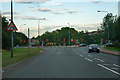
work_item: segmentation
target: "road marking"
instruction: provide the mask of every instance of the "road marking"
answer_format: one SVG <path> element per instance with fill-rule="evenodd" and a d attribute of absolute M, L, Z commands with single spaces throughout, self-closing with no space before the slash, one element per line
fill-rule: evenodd
<path fill-rule="evenodd" d="M 118 75 L 120 75 L 120 73 L 116 72 L 117 71 L 112 70 L 107 67 L 100 64 L 97 65 L 99 66 L 112 72 Z"/>
<path fill-rule="evenodd" d="M 79 54 L 78 52 L 77 54 Z"/>
<path fill-rule="evenodd" d="M 108 66 L 112 64 L 104 64 L 102 65 L 107 65 Z"/>
<path fill-rule="evenodd" d="M 93 61 L 88 58 L 84 58 L 87 60 L 91 62 Z"/>
<path fill-rule="evenodd" d="M 106 62 L 98 58 L 94 58 L 97 60 L 101 61 L 102 62 Z"/>
<path fill-rule="evenodd" d="M 119 70 L 119 68 L 110 68 L 112 69 Z"/>
<path fill-rule="evenodd" d="M 83 57 L 83 55 L 79 55 L 82 57 Z"/>
<path fill-rule="evenodd" d="M 89 55 L 87 56 L 91 57 L 93 56 Z"/>
<path fill-rule="evenodd" d="M 120 67 L 119 65 L 113 64 L 114 66 L 119 67 Z"/>

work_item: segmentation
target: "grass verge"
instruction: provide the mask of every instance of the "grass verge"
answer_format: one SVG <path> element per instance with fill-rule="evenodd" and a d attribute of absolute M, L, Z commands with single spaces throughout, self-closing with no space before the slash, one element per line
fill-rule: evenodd
<path fill-rule="evenodd" d="M 116 47 L 103 47 L 106 49 L 117 51 L 120 51 L 120 48 Z"/>
<path fill-rule="evenodd" d="M 14 56 L 15 57 L 11 58 L 11 51 L 7 51 L 7 50 L 2 52 L 2 67 L 4 68 L 8 66 L 9 65 L 14 64 L 18 62 L 26 59 L 34 56 L 38 54 L 39 54 L 42 49 L 34 48 L 30 48 L 30 49 L 29 53 L 30 52 L 28 55 L 28 48 L 14 48 Z"/>

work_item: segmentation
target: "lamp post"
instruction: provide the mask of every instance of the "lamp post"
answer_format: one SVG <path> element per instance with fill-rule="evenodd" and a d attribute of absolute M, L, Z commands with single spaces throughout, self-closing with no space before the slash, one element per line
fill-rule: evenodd
<path fill-rule="evenodd" d="M 39 42 L 38 46 L 40 43 L 40 33 L 39 28 L 40 30 L 40 25 L 39 24 L 40 20 L 45 20 L 45 18 L 40 18 L 42 19 L 38 19 L 38 34 Z"/>
<path fill-rule="evenodd" d="M 69 32 L 69 48 L 70 46 L 70 27 L 68 22 Z"/>
<path fill-rule="evenodd" d="M 108 33 L 108 43 L 110 43 L 109 36 L 109 27 L 107 23 Z M 97 12 L 103 12 L 109 14 L 108 11 L 100 11 L 100 10 Z M 108 21 L 107 20 L 107 22 L 108 22 Z"/>

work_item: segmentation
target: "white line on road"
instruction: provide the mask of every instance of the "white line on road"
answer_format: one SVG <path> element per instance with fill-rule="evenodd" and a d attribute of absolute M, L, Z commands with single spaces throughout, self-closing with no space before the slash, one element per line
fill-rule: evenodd
<path fill-rule="evenodd" d="M 118 75 L 120 75 L 120 73 L 116 72 L 117 71 L 112 70 L 107 67 L 100 64 L 97 65 L 99 66 L 112 72 Z"/>
<path fill-rule="evenodd" d="M 84 58 L 87 60 L 91 62 L 93 61 L 88 58 Z"/>
<path fill-rule="evenodd" d="M 115 66 L 120 68 L 120 66 L 116 64 L 112 64 Z"/>
<path fill-rule="evenodd" d="M 91 57 L 93 56 L 89 55 L 87 56 Z"/>
<path fill-rule="evenodd" d="M 83 57 L 83 55 L 79 55 L 82 57 Z"/>
<path fill-rule="evenodd" d="M 98 58 L 94 58 L 97 60 L 101 61 L 102 62 L 106 62 Z"/>
<path fill-rule="evenodd" d="M 119 68 L 110 68 L 112 69 L 119 70 Z"/>
<path fill-rule="evenodd" d="M 79 54 L 78 52 L 77 54 Z"/>

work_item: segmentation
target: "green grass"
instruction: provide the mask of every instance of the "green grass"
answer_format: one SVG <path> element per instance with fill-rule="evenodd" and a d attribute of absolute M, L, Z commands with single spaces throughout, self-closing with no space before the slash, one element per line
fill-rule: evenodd
<path fill-rule="evenodd" d="M 11 51 L 3 51 L 2 54 L 2 66 L 3 68 L 9 66 L 7 65 L 13 64 L 26 59 L 36 55 L 39 54 L 42 49 L 34 48 L 30 48 L 30 52 L 29 50 L 30 54 L 28 54 L 28 48 L 14 48 L 14 56 L 15 57 L 11 58 Z"/>
<path fill-rule="evenodd" d="M 120 51 L 120 48 L 116 47 L 103 47 L 106 49 L 117 51 Z"/>

